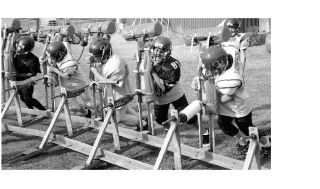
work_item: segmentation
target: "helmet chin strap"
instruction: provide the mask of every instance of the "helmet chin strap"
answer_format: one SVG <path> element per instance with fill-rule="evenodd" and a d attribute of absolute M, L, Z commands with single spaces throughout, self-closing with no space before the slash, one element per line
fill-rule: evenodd
<path fill-rule="evenodd" d="M 105 58 L 106 52 L 106 46 L 103 50 L 101 59 L 101 63 L 104 63 L 102 64 L 106 63 L 110 56 L 109 54 L 108 57 Z"/>
<path fill-rule="evenodd" d="M 225 71 L 228 66 L 229 66 L 229 62 L 227 58 L 226 59 L 226 65 L 225 63 L 224 67 L 222 71 Z"/>

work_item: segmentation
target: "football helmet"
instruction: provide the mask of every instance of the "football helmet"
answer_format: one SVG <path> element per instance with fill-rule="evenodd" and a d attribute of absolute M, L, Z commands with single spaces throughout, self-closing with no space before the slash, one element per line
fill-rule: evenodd
<path fill-rule="evenodd" d="M 150 57 L 155 64 L 157 64 L 165 60 L 171 55 L 172 47 L 172 43 L 170 39 L 166 37 L 160 36 L 155 38 L 154 38 L 150 45 Z"/>
<path fill-rule="evenodd" d="M 58 62 L 62 60 L 65 56 L 67 53 L 68 52 L 66 47 L 62 42 L 58 41 L 53 41 L 55 42 L 51 42 L 47 47 L 46 51 L 49 55 L 50 57 L 53 61 Z"/>
<path fill-rule="evenodd" d="M 229 18 L 224 22 L 224 26 L 228 27 L 230 30 L 230 32 L 232 37 L 239 33 L 240 28 L 241 24 L 240 20 L 235 18 Z"/>
<path fill-rule="evenodd" d="M 35 42 L 33 38 L 28 36 L 27 37 L 23 37 L 18 40 L 17 42 L 16 53 L 19 54 L 24 54 L 24 53 L 32 51 L 33 47 L 34 49 L 35 43 Z"/>
<path fill-rule="evenodd" d="M 203 51 L 200 56 L 202 62 L 207 70 L 211 72 L 214 75 L 221 74 L 222 72 L 226 67 L 228 58 L 228 54 L 226 52 L 221 46 L 216 45 L 208 48 Z"/>
<path fill-rule="evenodd" d="M 106 62 L 112 54 L 112 47 L 108 39 L 104 38 L 98 38 L 96 39 L 90 43 L 89 50 L 90 53 L 92 54 L 95 61 L 100 62 Z"/>

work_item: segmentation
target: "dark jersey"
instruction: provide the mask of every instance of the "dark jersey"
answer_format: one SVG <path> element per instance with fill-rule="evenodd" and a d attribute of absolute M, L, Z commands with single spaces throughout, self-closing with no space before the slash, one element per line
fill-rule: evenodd
<path fill-rule="evenodd" d="M 28 53 L 20 55 L 15 55 L 13 59 L 13 61 L 17 74 L 17 81 L 19 81 L 27 79 L 31 77 L 24 77 L 18 75 L 22 73 L 24 74 L 31 73 L 34 77 L 37 73 L 41 73 L 40 67 L 40 63 L 38 57 L 33 54 L 34 53 L 29 52 Z"/>
<path fill-rule="evenodd" d="M 180 68 L 181 65 L 179 61 L 174 58 L 170 56 L 165 62 L 154 65 L 153 66 L 152 71 L 156 73 L 163 82 L 165 89 L 166 90 L 162 92 L 165 93 L 169 91 L 173 88 L 173 86 L 177 84 L 180 78 L 181 73 Z M 155 85 L 156 91 L 158 87 L 155 83 Z"/>

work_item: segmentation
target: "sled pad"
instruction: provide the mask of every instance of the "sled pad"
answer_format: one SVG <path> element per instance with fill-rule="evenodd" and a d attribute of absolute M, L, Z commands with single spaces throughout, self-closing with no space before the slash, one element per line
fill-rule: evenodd
<path fill-rule="evenodd" d="M 106 21 L 106 22 L 88 23 L 83 24 L 81 28 L 81 32 L 83 33 L 88 32 L 88 27 L 90 32 L 91 33 L 96 33 L 111 34 L 115 33 L 116 29 L 116 25 L 114 21 Z"/>
<path fill-rule="evenodd" d="M 184 41 L 187 46 L 191 46 L 192 42 L 192 38 L 194 40 L 193 43 L 194 46 L 199 44 L 200 41 L 203 41 L 208 39 L 210 33 L 210 37 L 214 40 L 215 43 L 219 43 L 227 41 L 230 37 L 230 33 L 228 28 L 223 26 L 218 27 L 206 28 L 190 30 L 186 31 L 183 37 Z"/>
<path fill-rule="evenodd" d="M 148 37 L 150 38 L 155 37 L 161 35 L 162 31 L 162 27 L 160 23 L 158 22 L 154 23 L 143 24 L 130 26 L 129 26 L 123 29 L 122 34 L 125 40 L 130 41 L 135 40 L 141 37 Z"/>

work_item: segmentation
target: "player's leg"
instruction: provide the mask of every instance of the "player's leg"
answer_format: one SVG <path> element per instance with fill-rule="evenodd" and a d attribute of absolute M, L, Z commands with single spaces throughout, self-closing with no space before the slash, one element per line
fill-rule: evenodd
<path fill-rule="evenodd" d="M 33 98 L 34 87 L 32 84 L 31 86 L 26 89 L 29 91 L 29 92 L 31 100 L 29 101 L 31 101 L 31 105 L 34 107 L 35 107 L 40 110 L 46 110 L 46 109 L 37 99 Z"/>
<path fill-rule="evenodd" d="M 252 121 L 252 113 L 251 111 L 248 115 L 240 118 L 235 118 L 235 121 L 238 127 L 242 133 L 246 136 L 250 135 L 249 134 L 249 127 L 252 127 L 253 126 Z"/>
<path fill-rule="evenodd" d="M 182 97 L 177 100 L 173 102 L 172 103 L 175 109 L 179 110 L 177 111 L 179 112 L 186 108 L 189 104 L 187 100 L 185 95 L 182 96 Z M 190 125 L 196 125 L 197 121 L 197 116 L 193 116 L 187 123 Z"/>
<path fill-rule="evenodd" d="M 18 89 L 17 91 L 19 95 L 21 101 L 25 103 L 24 95 L 24 91 L 22 89 Z"/>
<path fill-rule="evenodd" d="M 117 119 L 118 123 L 121 123 L 127 126 L 134 127 L 138 125 L 139 125 L 139 119 L 137 115 L 131 114 L 127 114 L 128 105 L 124 105 L 126 106 L 123 106 L 116 111 Z"/>
<path fill-rule="evenodd" d="M 33 87 L 32 85 L 32 89 L 30 85 L 30 87 L 25 87 L 19 90 L 19 93 L 20 91 L 22 97 L 21 99 L 29 109 L 33 109 L 32 98 L 33 100 L 32 95 L 33 91 Z"/>
<path fill-rule="evenodd" d="M 162 125 L 163 122 L 167 120 L 168 120 L 168 112 L 170 104 L 168 104 L 160 105 L 155 103 L 154 106 L 155 120 L 158 124 Z"/>
<path fill-rule="evenodd" d="M 137 112 L 133 110 L 130 106 L 127 106 L 126 115 L 124 116 L 133 116 L 139 118 L 139 116 Z M 143 130 L 147 130 L 147 125 L 148 125 L 147 121 L 143 120 L 142 119 Z M 140 130 L 139 121 L 137 127 L 136 131 L 137 130 Z"/>

